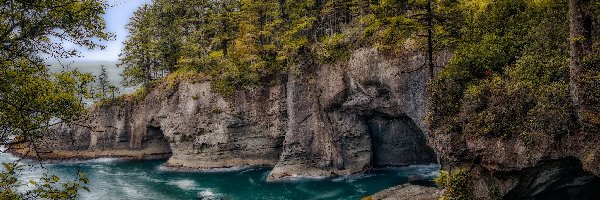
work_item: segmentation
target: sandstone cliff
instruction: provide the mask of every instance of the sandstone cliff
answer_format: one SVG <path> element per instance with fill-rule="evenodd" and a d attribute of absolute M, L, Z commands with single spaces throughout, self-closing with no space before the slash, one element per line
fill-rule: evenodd
<path fill-rule="evenodd" d="M 424 65 L 422 56 L 416 53 L 408 53 L 397 58 L 383 56 L 373 49 L 361 49 L 353 53 L 349 60 L 330 65 L 319 65 L 308 62 L 295 69 L 286 76 L 277 78 L 269 85 L 224 96 L 211 92 L 210 82 L 179 81 L 174 84 L 162 83 L 157 85 L 142 99 L 137 101 L 130 98 L 114 105 L 97 107 L 91 110 L 90 115 L 79 123 L 57 128 L 39 141 L 39 154 L 45 158 L 86 158 L 106 156 L 136 158 L 169 158 L 166 165 L 182 169 L 205 169 L 264 165 L 275 166 L 268 179 L 274 180 L 297 176 L 324 177 L 354 174 L 376 167 L 436 163 L 436 156 L 432 149 L 428 147 L 424 122 L 425 111 L 427 70 L 416 70 Z M 446 60 L 440 55 L 440 62 Z"/>

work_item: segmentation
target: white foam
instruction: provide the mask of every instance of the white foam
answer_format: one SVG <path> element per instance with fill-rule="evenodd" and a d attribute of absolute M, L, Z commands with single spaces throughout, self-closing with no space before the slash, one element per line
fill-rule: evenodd
<path fill-rule="evenodd" d="M 97 173 L 105 175 L 116 176 L 143 176 L 147 174 L 144 172 L 114 172 L 109 172 L 103 169 L 99 169 L 101 170 L 96 171 Z"/>
<path fill-rule="evenodd" d="M 334 191 L 325 192 L 321 192 L 313 198 L 310 199 L 329 199 L 333 198 L 337 196 L 343 192 L 343 190 L 332 190 Z"/>
<path fill-rule="evenodd" d="M 94 158 L 96 159 L 82 160 L 74 160 L 54 161 L 50 161 L 45 165 L 71 165 L 90 164 L 109 164 L 113 163 L 124 160 L 120 158 Z"/>
<path fill-rule="evenodd" d="M 123 192 L 125 197 L 126 196 L 129 199 L 139 199 L 143 194 L 144 193 L 137 188 L 141 188 L 139 187 L 137 187 L 129 183 L 124 181 L 121 179 L 117 179 L 117 183 Z"/>
<path fill-rule="evenodd" d="M 438 177 L 439 175 L 439 171 L 430 171 L 432 172 L 426 173 L 424 175 L 425 177 L 430 178 Z"/>
<path fill-rule="evenodd" d="M 122 189 L 125 194 L 128 198 L 134 199 L 135 198 L 139 198 L 141 196 L 139 191 L 133 187 L 129 186 L 126 186 L 122 187 Z"/>
<path fill-rule="evenodd" d="M 119 161 L 123 160 L 122 159 L 116 158 L 96 158 L 94 159 L 85 160 L 67 161 L 66 163 L 80 164 L 91 163 L 101 163 L 99 164 L 113 163 Z"/>
<path fill-rule="evenodd" d="M 248 169 L 243 169 L 243 170 L 239 172 L 239 174 L 243 174 L 249 172 L 258 170 L 261 168 L 246 168 Z"/>
<path fill-rule="evenodd" d="M 176 172 L 195 172 L 210 173 L 231 172 L 245 172 L 260 168 L 260 166 L 243 166 L 233 167 L 221 168 L 201 169 L 179 169 L 174 167 L 170 167 L 162 165 L 161 165 L 156 168 L 157 171 Z"/>
<path fill-rule="evenodd" d="M 357 180 L 372 177 L 376 175 L 374 174 L 352 174 L 354 175 L 349 175 L 337 177 L 332 179 L 333 182 L 338 182 L 345 181 L 351 183 L 356 181 Z"/>
<path fill-rule="evenodd" d="M 92 159 L 86 162 L 91 163 L 110 163 L 121 160 L 117 158 L 95 158 L 97 159 Z"/>
<path fill-rule="evenodd" d="M 216 197 L 217 195 L 212 189 L 207 188 L 203 189 L 198 193 L 198 197 Z"/>
<path fill-rule="evenodd" d="M 194 190 L 196 187 L 196 182 L 192 180 L 186 179 L 183 179 L 181 180 L 170 181 L 166 183 L 169 185 L 174 185 L 184 190 Z"/>
<path fill-rule="evenodd" d="M 291 176 L 285 177 L 281 179 L 270 181 L 273 182 L 300 182 L 315 181 L 330 179 L 327 177 L 309 176 L 305 175 L 293 174 Z"/>

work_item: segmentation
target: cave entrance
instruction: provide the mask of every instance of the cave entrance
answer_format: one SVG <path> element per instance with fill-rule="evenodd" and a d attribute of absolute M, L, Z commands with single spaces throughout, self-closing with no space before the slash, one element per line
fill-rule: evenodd
<path fill-rule="evenodd" d="M 427 145 L 427 140 L 422 130 L 416 125 L 412 119 L 406 116 L 396 117 L 391 117 L 383 115 L 378 115 L 367 118 L 367 125 L 371 139 L 372 153 L 372 163 L 373 167 L 403 166 L 421 164 L 429 164 L 436 163 L 436 155 L 432 149 Z"/>
<path fill-rule="evenodd" d="M 505 196 L 505 199 L 535 199 L 558 200 L 568 199 L 587 200 L 594 200 L 600 198 L 600 178 L 590 173 L 583 170 L 582 165 L 576 158 L 569 158 L 548 162 L 525 170 L 519 174 L 520 180 L 518 184 Z"/>
<path fill-rule="evenodd" d="M 155 158 L 168 159 L 172 155 L 172 151 L 169 143 L 162 130 L 159 126 L 147 126 L 147 130 L 146 133 L 142 139 L 142 148 L 150 158 Z"/>

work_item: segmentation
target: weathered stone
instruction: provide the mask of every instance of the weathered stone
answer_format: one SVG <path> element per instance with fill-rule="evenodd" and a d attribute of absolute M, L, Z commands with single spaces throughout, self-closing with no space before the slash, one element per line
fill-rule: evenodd
<path fill-rule="evenodd" d="M 42 155 L 48 158 L 84 158 L 108 156 L 138 158 L 168 157 L 167 166 L 182 169 L 203 169 L 265 165 L 275 167 L 267 179 L 274 180 L 297 176 L 326 177 L 361 173 L 373 167 L 435 163 L 436 159 L 434 152 L 428 147 L 424 125 L 427 72 L 422 57 L 415 53 L 408 53 L 397 58 L 390 58 L 380 55 L 375 49 L 362 49 L 353 53 L 349 60 L 330 65 L 319 65 L 309 62 L 302 64 L 299 70 L 293 70 L 286 76 L 272 80 L 271 85 L 239 92 L 227 97 L 211 92 L 210 82 L 183 81 L 176 84 L 161 83 L 150 90 L 149 94 L 139 101 L 128 99 L 121 105 L 91 109 L 91 114 L 78 125 L 60 127 L 39 142 Z"/>
<path fill-rule="evenodd" d="M 404 184 L 384 190 L 373 195 L 371 197 L 372 200 L 437 200 L 442 192 L 442 191 L 436 189 L 436 188 L 420 186 L 409 184 Z"/>
<path fill-rule="evenodd" d="M 595 136 L 573 133 L 562 136 L 557 136 L 541 133 L 534 133 L 529 136 L 533 139 L 527 142 L 518 137 L 506 138 L 487 137 L 459 134 L 431 134 L 430 140 L 435 146 L 442 162 L 442 168 L 450 170 L 462 167 L 469 169 L 469 176 L 472 181 L 474 194 L 477 199 L 595 199 L 599 196 L 600 171 L 598 167 L 600 163 L 595 153 L 600 148 L 599 143 Z"/>

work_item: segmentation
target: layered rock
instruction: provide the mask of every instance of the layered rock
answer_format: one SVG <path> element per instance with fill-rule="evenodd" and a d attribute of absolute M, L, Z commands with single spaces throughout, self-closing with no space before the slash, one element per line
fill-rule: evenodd
<path fill-rule="evenodd" d="M 531 139 L 526 141 L 522 138 L 502 138 L 475 136 L 460 134 L 431 134 L 431 140 L 434 144 L 440 157 L 444 169 L 451 170 L 461 167 L 468 169 L 474 195 L 478 199 L 596 199 L 600 194 L 600 143 L 598 135 L 583 134 L 574 132 L 563 136 L 558 136 L 541 133 L 531 134 Z"/>
<path fill-rule="evenodd" d="M 409 53 L 393 58 L 380 55 L 375 49 L 361 49 L 353 53 L 349 60 L 330 65 L 319 65 L 309 62 L 303 63 L 299 69 L 293 69 L 287 76 L 272 80 L 273 84 L 259 88 L 237 92 L 227 97 L 211 92 L 210 82 L 183 81 L 178 83 L 162 83 L 156 86 L 142 100 L 126 99 L 120 104 L 92 109 L 90 115 L 79 123 L 57 128 L 39 142 L 42 155 L 48 158 L 85 158 L 107 156 L 139 158 L 170 157 L 166 165 L 179 168 L 200 169 L 262 165 L 275 166 L 268 179 L 273 180 L 296 176 L 326 177 L 360 173 L 373 167 L 435 163 L 436 159 L 434 152 L 428 147 L 424 125 L 427 74 L 422 56 L 416 53 Z"/>
<path fill-rule="evenodd" d="M 423 119 L 425 114 L 426 82 L 426 69 L 411 73 L 405 73 L 423 65 L 417 54 L 401 56 L 406 59 L 390 59 L 380 55 L 374 49 L 364 49 L 355 52 L 347 63 L 317 67 L 307 67 L 302 74 L 290 74 L 287 84 L 288 92 L 287 106 L 289 117 L 283 152 L 279 162 L 270 174 L 268 179 L 278 179 L 291 176 L 316 176 L 347 175 L 361 172 L 373 166 L 423 164 L 435 162 L 435 154 L 427 147 Z"/>
<path fill-rule="evenodd" d="M 284 102 L 285 88 L 277 85 L 263 89 L 237 93 L 227 99 L 211 92 L 210 82 L 196 83 L 187 82 L 175 85 L 161 84 L 153 88 L 142 101 L 137 102 L 132 99 L 127 99 L 117 105 L 92 109 L 89 116 L 78 123 L 65 125 L 38 142 L 42 157 L 51 158 L 84 158 L 109 156 L 113 157 L 150 158 L 162 157 L 169 158 L 167 166 L 186 168 L 212 168 L 263 165 L 273 165 L 278 161 L 286 123 Z"/>

